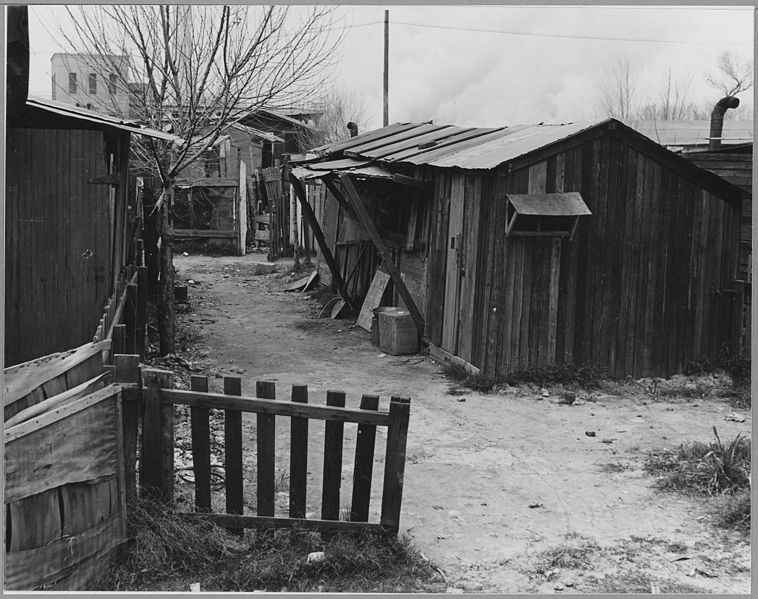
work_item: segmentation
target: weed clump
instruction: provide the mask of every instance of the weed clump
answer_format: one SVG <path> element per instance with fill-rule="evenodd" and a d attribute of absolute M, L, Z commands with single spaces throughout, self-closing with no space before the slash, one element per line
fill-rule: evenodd
<path fill-rule="evenodd" d="M 694 442 L 680 445 L 676 450 L 653 451 L 648 454 L 644 467 L 646 471 L 659 477 L 656 485 L 659 489 L 719 497 L 714 509 L 715 523 L 721 527 L 750 531 L 750 482 L 751 440 L 738 434 L 730 443 L 723 444 L 714 426 L 715 441 L 710 443 Z"/>
<path fill-rule="evenodd" d="M 645 471 L 660 476 L 657 486 L 662 489 L 689 491 L 708 495 L 731 494 L 749 487 L 751 439 L 739 435 L 727 444 L 723 444 L 714 426 L 716 441 L 708 443 L 696 442 L 682 444 L 675 450 L 652 451 L 648 454 L 645 464 Z"/>
<path fill-rule="evenodd" d="M 376 533 L 323 535 L 301 529 L 249 532 L 242 538 L 234 536 L 207 520 L 187 517 L 164 505 L 143 500 L 130 508 L 128 523 L 129 542 L 111 568 L 95 583 L 94 591 L 187 591 L 192 583 L 200 582 L 201 591 L 216 592 L 230 591 L 247 592 L 257 590 L 302 592 L 389 592 L 444 591 L 445 586 L 438 570 L 415 549 L 407 539 Z M 318 551 L 325 552 L 323 561 L 307 563 L 307 554 Z"/>

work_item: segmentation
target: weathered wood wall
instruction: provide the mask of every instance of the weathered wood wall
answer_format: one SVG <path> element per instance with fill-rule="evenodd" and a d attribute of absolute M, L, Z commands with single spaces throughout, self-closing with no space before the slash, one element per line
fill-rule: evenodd
<path fill-rule="evenodd" d="M 7 390 L 5 401 L 4 461 L 5 544 L 4 586 L 9 590 L 84 590 L 93 579 L 103 573 L 112 549 L 126 539 L 125 481 L 120 388 L 114 385 L 104 388 L 102 350 L 109 342 L 85 346 L 22 364 L 5 370 Z"/>
<path fill-rule="evenodd" d="M 481 174 L 439 170 L 430 172 L 436 182 L 428 270 L 427 335 L 431 342 L 493 375 L 558 363 L 599 365 L 615 376 L 650 376 L 679 372 L 685 361 L 715 354 L 734 339 L 736 310 L 733 283 L 736 275 L 740 209 L 710 194 L 658 160 L 608 134 L 561 151 L 537 163 L 508 172 Z M 593 216 L 582 217 L 575 238 L 505 237 L 505 193 L 580 191 Z M 451 222 L 457 204 L 463 207 L 461 224 Z M 460 233 L 455 252 L 451 250 L 451 237 Z M 458 309 L 447 310 L 453 301 Z"/>
<path fill-rule="evenodd" d="M 88 180 L 107 174 L 105 138 L 101 131 L 34 129 L 11 129 L 7 131 L 6 243 L 5 364 L 10 365 L 84 343 L 91 339 L 121 268 L 128 260 L 128 233 L 131 222 L 127 212 L 127 191 L 123 183 L 116 192 L 109 185 L 89 184 Z M 116 154 L 125 147 L 117 141 L 111 150 Z M 118 170 L 121 163 L 117 155 L 114 162 Z M 122 174 L 122 183 L 126 181 L 125 164 Z"/>

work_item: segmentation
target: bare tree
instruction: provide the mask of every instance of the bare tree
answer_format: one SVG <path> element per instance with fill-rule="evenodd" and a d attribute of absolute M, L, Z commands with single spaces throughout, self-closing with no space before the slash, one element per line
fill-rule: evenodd
<path fill-rule="evenodd" d="M 605 68 L 602 79 L 599 84 L 599 107 L 604 116 L 625 120 L 637 118 L 638 110 L 637 84 L 635 80 L 636 75 L 628 57 L 624 55 L 618 55 Z"/>
<path fill-rule="evenodd" d="M 317 103 L 321 108 L 314 117 L 314 131 L 311 136 L 309 148 L 324 144 L 337 142 L 350 137 L 351 133 L 347 126 L 351 122 L 355 124 L 359 131 L 367 124 L 367 110 L 365 105 L 358 96 L 343 89 L 333 89 Z"/>
<path fill-rule="evenodd" d="M 158 310 L 161 354 L 173 352 L 175 335 L 173 299 L 172 212 L 176 177 L 211 148 L 225 127 L 262 106 L 293 105 L 324 85 L 333 52 L 342 39 L 334 33 L 333 9 L 323 6 L 290 8 L 286 6 L 224 6 L 114 5 L 70 8 L 69 33 L 60 32 L 73 54 L 88 61 L 88 67 L 114 91 L 111 111 L 129 114 L 146 125 L 172 132 L 185 141 L 179 144 L 162 143 L 152 139 L 138 140 L 133 149 L 139 171 L 151 173 L 162 182 L 156 209 L 160 214 Z M 116 102 L 118 94 L 126 95 L 128 102 Z"/>
<path fill-rule="evenodd" d="M 649 102 L 641 108 L 641 117 L 645 119 L 670 121 L 675 120 L 684 120 L 693 116 L 693 105 L 691 101 L 691 88 L 694 77 L 693 73 L 675 73 L 670 64 L 666 64 L 661 84 L 653 94 Z"/>
<path fill-rule="evenodd" d="M 753 85 L 753 64 L 749 61 L 743 62 L 736 53 L 726 51 L 719 56 L 718 71 L 717 75 L 712 74 L 707 77 L 707 81 L 713 86 L 721 91 L 725 97 L 733 97 L 741 93 L 750 89 Z"/>

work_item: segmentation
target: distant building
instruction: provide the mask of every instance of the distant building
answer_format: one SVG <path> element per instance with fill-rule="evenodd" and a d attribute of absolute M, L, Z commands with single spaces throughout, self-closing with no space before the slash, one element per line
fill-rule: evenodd
<path fill-rule="evenodd" d="M 626 120 L 626 124 L 646 136 L 672 151 L 683 153 L 708 149 L 710 138 L 710 120 L 693 120 L 675 121 L 653 120 Z M 723 120 L 722 145 L 737 145 L 753 142 L 753 121 Z"/>
<path fill-rule="evenodd" d="M 127 78 L 130 65 L 129 57 L 124 55 L 104 55 L 57 53 L 51 57 L 51 70 L 52 100 L 102 112 L 127 116 L 130 111 L 128 90 L 123 83 Z"/>

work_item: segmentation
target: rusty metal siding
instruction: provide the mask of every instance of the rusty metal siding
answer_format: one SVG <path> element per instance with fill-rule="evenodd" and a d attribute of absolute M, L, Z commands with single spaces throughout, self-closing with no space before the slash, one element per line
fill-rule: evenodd
<path fill-rule="evenodd" d="M 105 174 L 105 145 L 101 131 L 35 129 L 7 129 L 6 235 L 5 362 L 6 366 L 79 345 L 91 340 L 112 283 L 111 218 L 107 186 L 87 184 L 87 180 Z"/>

